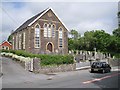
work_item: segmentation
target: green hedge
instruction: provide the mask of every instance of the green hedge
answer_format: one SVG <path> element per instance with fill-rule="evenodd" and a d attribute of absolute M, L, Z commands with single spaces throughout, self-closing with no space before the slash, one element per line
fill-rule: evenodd
<path fill-rule="evenodd" d="M 15 50 L 17 51 L 13 50 L 2 50 L 2 52 L 12 53 L 20 56 L 28 57 L 35 58 L 36 57 L 41 59 L 41 65 L 55 65 L 68 64 L 73 64 L 74 63 L 73 56 L 69 55 L 47 55 L 43 54 L 45 55 L 41 54 L 43 55 L 39 54 L 34 54 L 26 52 L 22 50 Z"/>

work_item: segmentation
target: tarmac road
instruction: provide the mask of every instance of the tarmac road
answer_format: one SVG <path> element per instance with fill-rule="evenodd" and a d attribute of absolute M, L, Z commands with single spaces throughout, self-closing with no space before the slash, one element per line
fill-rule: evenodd
<path fill-rule="evenodd" d="M 82 70 L 67 72 L 61 72 L 57 73 L 54 75 L 36 74 L 23 70 L 25 69 L 19 65 L 19 64 L 12 60 L 8 58 L 3 57 L 2 60 L 3 71 L 2 82 L 2 88 L 118 88 L 118 81 L 120 74 L 118 71 L 117 67 L 114 67 L 114 68 L 111 73 L 107 73 L 103 74 L 99 73 L 90 73 L 89 70 Z"/>

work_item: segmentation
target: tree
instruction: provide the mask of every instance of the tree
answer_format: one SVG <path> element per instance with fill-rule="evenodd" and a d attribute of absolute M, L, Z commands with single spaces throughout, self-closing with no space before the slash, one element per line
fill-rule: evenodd
<path fill-rule="evenodd" d="M 94 36 L 94 30 L 92 31 L 86 31 L 84 34 L 84 46 L 85 50 L 87 50 L 94 51 L 92 50 L 96 47 L 95 43 L 96 39 Z"/>
<path fill-rule="evenodd" d="M 96 48 L 101 51 L 106 52 L 107 50 L 107 46 L 109 45 L 110 39 L 111 38 L 110 34 L 107 33 L 103 30 L 96 30 L 94 34 L 94 36 L 96 39 Z"/>
<path fill-rule="evenodd" d="M 113 31 L 113 35 L 120 38 L 120 28 L 116 29 Z"/>
<path fill-rule="evenodd" d="M 11 43 L 12 41 L 12 35 L 9 35 L 8 40 L 7 41 Z"/>
<path fill-rule="evenodd" d="M 73 39 L 78 39 L 80 37 L 80 33 L 79 33 L 75 30 L 71 30 L 70 33 L 72 35 Z"/>

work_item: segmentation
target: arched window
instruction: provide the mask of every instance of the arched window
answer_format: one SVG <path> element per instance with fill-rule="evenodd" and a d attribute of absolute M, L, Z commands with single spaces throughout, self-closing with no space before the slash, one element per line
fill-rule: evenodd
<path fill-rule="evenodd" d="M 40 28 L 38 24 L 35 28 L 35 38 L 34 36 L 35 40 L 35 42 L 34 45 L 35 43 L 35 48 L 39 48 L 40 46 Z"/>
<path fill-rule="evenodd" d="M 13 51 L 14 49 L 14 37 L 13 35 L 12 46 Z"/>
<path fill-rule="evenodd" d="M 48 37 L 51 37 L 51 24 L 49 24 L 48 29 Z"/>
<path fill-rule="evenodd" d="M 25 49 L 25 36 L 26 38 L 25 34 L 26 35 L 24 31 L 23 33 L 23 49 Z"/>
<path fill-rule="evenodd" d="M 52 25 L 52 37 L 55 37 L 55 25 Z"/>
<path fill-rule="evenodd" d="M 51 24 L 46 24 L 45 22 L 44 27 L 44 37 L 51 37 L 52 36 L 51 29 Z"/>
<path fill-rule="evenodd" d="M 44 24 L 44 37 L 45 37 L 49 36 L 47 35 L 48 31 L 47 28 L 47 24 Z"/>
<path fill-rule="evenodd" d="M 59 47 L 62 48 L 63 46 L 63 32 L 62 28 L 59 28 Z"/>
<path fill-rule="evenodd" d="M 21 49 L 21 34 L 19 34 L 19 49 Z"/>
<path fill-rule="evenodd" d="M 16 50 L 18 50 L 18 35 L 16 35 L 16 42 L 15 47 L 16 45 Z"/>

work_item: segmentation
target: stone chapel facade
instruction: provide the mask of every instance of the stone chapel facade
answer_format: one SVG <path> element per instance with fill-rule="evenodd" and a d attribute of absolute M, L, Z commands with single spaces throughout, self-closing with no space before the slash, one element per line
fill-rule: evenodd
<path fill-rule="evenodd" d="M 25 51 L 37 54 L 47 54 L 51 53 L 56 54 L 56 53 L 61 54 L 67 54 L 68 52 L 68 30 L 66 26 L 64 24 L 56 14 L 53 10 L 52 8 L 47 8 L 47 9 L 36 15 L 31 18 L 24 23 L 11 34 L 12 36 L 12 49 L 15 50 L 25 50 Z"/>

